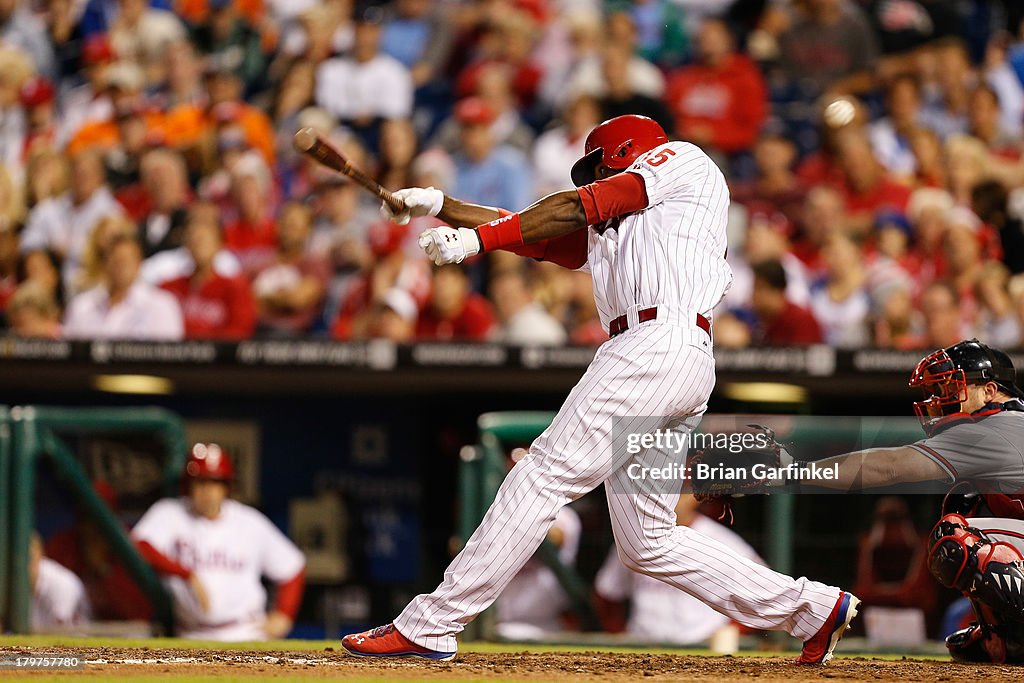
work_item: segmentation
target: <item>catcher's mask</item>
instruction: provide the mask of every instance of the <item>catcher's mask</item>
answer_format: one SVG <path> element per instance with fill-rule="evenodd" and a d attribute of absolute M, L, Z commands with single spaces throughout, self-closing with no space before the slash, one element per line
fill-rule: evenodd
<path fill-rule="evenodd" d="M 961 405 L 968 399 L 968 385 L 995 382 L 1004 393 L 1020 398 L 1022 393 L 1015 383 L 1015 372 L 1009 357 L 1001 351 L 991 348 L 974 338 L 934 352 L 920 361 L 911 375 L 909 386 L 923 391 L 924 399 L 914 403 L 914 409 L 926 433 L 931 435 L 952 420 L 965 415 Z"/>

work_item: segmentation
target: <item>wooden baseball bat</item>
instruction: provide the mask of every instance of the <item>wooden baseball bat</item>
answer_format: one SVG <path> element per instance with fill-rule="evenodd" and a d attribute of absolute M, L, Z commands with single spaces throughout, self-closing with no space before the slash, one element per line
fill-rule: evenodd
<path fill-rule="evenodd" d="M 394 213 L 401 213 L 405 208 L 405 203 L 391 192 L 383 187 L 372 178 L 350 164 L 348 160 L 332 145 L 318 136 L 312 128 L 303 128 L 295 133 L 293 141 L 295 147 L 299 152 L 309 155 L 321 164 L 350 178 L 358 184 L 375 195 L 387 204 Z"/>

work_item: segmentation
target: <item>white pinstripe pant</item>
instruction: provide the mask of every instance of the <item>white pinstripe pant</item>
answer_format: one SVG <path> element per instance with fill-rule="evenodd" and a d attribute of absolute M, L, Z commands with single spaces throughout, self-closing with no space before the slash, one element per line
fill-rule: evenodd
<path fill-rule="evenodd" d="M 654 427 L 673 423 L 690 430 L 698 423 L 714 384 L 714 361 L 709 352 L 687 343 L 700 330 L 660 320 L 642 324 L 604 344 L 546 431 L 532 443 L 528 454 L 508 474 L 481 524 L 445 572 L 443 580 L 434 592 L 417 596 L 394 621 L 399 632 L 423 647 L 448 652 L 457 650 L 456 636 L 472 619 L 489 606 L 535 552 L 553 523 L 558 509 L 605 482 L 617 552 L 628 567 L 672 584 L 740 623 L 756 629 L 782 629 L 805 641 L 820 629 L 839 597 L 839 589 L 802 578 L 794 579 L 742 558 L 726 547 L 686 527 L 676 526 L 674 509 L 679 493 L 644 490 L 626 474 L 629 462 L 637 461 L 648 467 L 661 467 L 682 457 L 647 449 L 628 460 L 614 456 L 612 428 L 641 432 L 652 429 L 651 419 L 624 424 L 625 416 L 675 416 L 676 420 L 661 419 Z"/>

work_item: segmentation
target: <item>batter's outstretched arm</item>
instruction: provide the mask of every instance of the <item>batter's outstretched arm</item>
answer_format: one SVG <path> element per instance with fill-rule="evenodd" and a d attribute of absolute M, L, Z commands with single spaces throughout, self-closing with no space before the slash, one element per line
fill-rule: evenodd
<path fill-rule="evenodd" d="M 905 446 L 896 448 L 880 448 L 857 451 L 814 462 L 818 468 L 830 468 L 838 464 L 838 478 L 830 480 L 823 479 L 813 481 L 814 486 L 842 490 L 857 490 L 874 488 L 901 483 L 948 480 L 949 476 L 941 466 L 914 448 Z"/>
<path fill-rule="evenodd" d="M 556 251 L 562 255 L 557 262 L 568 267 L 580 267 L 586 255 L 586 240 L 571 238 L 589 225 L 597 225 L 614 217 L 642 210 L 648 203 L 644 180 L 634 173 L 626 172 L 572 190 L 552 193 L 521 212 L 515 213 L 470 204 L 444 196 L 437 190 L 405 190 L 395 193 L 409 206 L 415 200 L 414 193 L 423 193 L 422 205 L 430 204 L 429 212 L 457 228 L 430 228 L 420 235 L 420 245 L 435 264 L 458 263 L 470 256 L 499 249 L 547 260 L 548 246 L 559 240 L 572 240 L 572 245 L 559 244 Z M 565 246 L 570 246 L 568 258 L 563 254 Z M 482 217 L 492 219 L 477 223 Z"/>
<path fill-rule="evenodd" d="M 519 218 L 523 242 L 527 244 L 567 234 L 587 226 L 587 220 L 582 201 L 577 191 L 571 190 L 554 193 L 543 198 L 521 212 Z M 479 226 L 494 221 L 512 213 L 508 211 L 469 203 L 445 195 L 442 207 L 436 216 L 444 222 L 456 227 L 466 227 Z"/>

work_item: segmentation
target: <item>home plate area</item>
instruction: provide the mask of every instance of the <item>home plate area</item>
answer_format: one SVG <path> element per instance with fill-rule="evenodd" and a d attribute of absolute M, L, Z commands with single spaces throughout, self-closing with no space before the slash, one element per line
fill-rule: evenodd
<path fill-rule="evenodd" d="M 60 674 L 64 676 L 96 676 L 128 680 L 136 678 L 148 680 L 180 677 L 195 680 L 229 677 L 234 680 L 273 678 L 330 678 L 365 681 L 417 680 L 460 681 L 507 680 L 540 681 L 621 681 L 642 679 L 651 681 L 714 680 L 719 682 L 761 680 L 796 681 L 817 681 L 824 678 L 879 681 L 919 681 L 1008 680 L 1020 676 L 1021 670 L 1011 667 L 952 663 L 948 661 L 899 658 L 839 657 L 826 667 L 804 667 L 793 664 L 791 656 L 711 656 L 639 652 L 557 651 L 462 652 L 455 661 L 441 663 L 415 659 L 386 659 L 356 658 L 330 646 L 318 651 L 278 651 L 166 648 L 59 647 L 46 649 L 47 656 L 76 657 L 85 664 L 84 669 Z M 0 660 L 29 655 L 27 647 L 1 647 Z M 5 676 L 33 678 L 58 672 L 6 670 Z M 32 648 L 31 656 L 42 656 L 40 648 Z"/>

